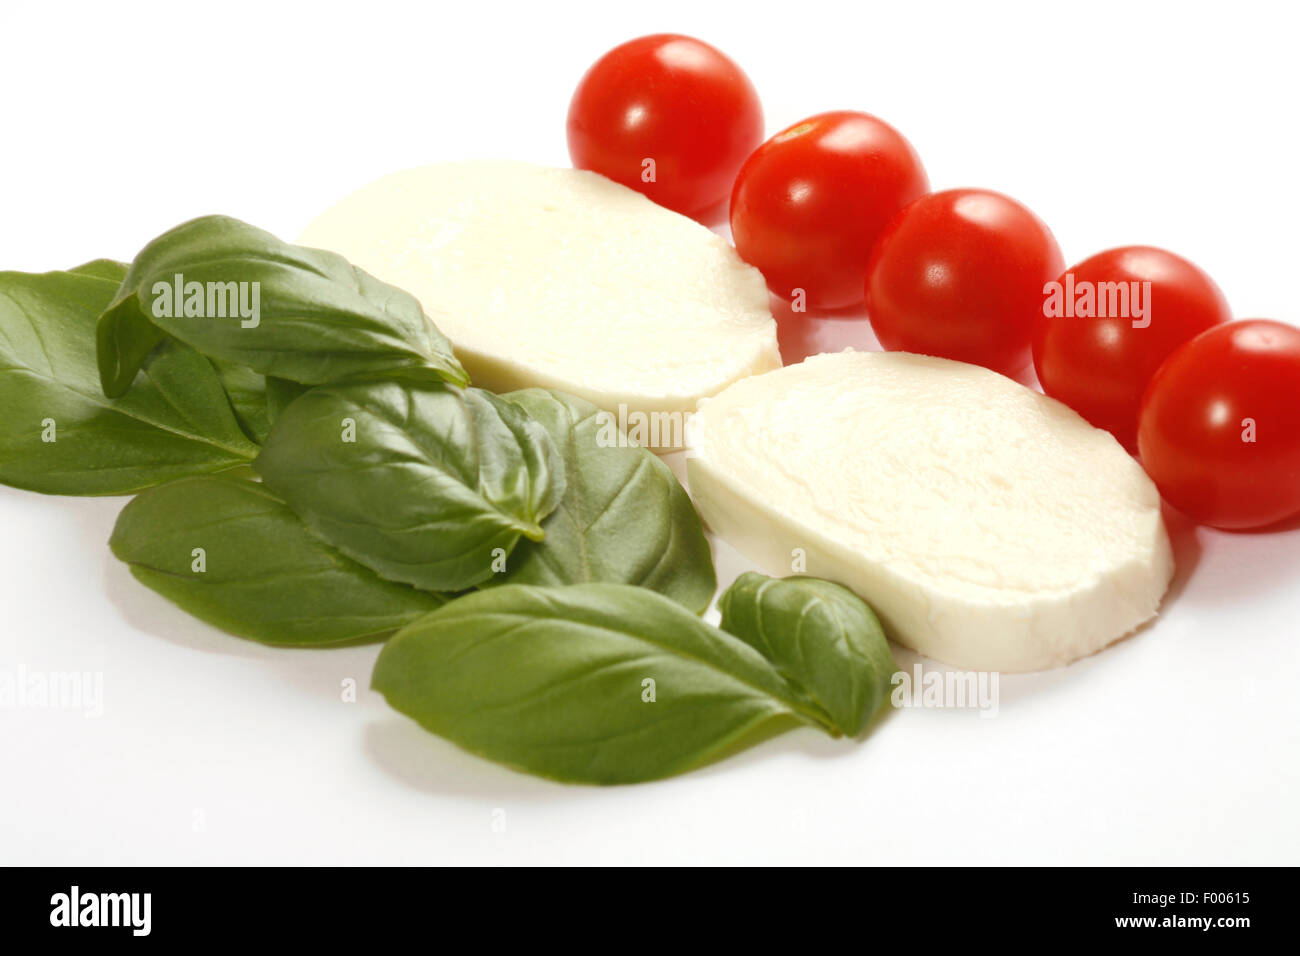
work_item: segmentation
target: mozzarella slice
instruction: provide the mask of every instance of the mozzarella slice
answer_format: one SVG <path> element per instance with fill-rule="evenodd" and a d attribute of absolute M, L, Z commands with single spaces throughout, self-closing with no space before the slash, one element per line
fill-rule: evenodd
<path fill-rule="evenodd" d="M 813 356 L 802 363 L 739 382 L 705 403 L 690 425 L 688 467 L 691 492 L 706 524 L 757 563 L 776 575 L 800 570 L 847 585 L 873 606 L 893 639 L 923 654 L 962 668 L 1025 671 L 1057 667 L 1099 650 L 1155 615 L 1174 568 L 1155 486 L 1109 433 L 1094 428 L 1066 406 L 981 367 L 916 354 L 848 352 Z"/>
<path fill-rule="evenodd" d="M 721 238 L 692 220 L 662 208 L 636 192 L 591 172 L 499 161 L 431 165 L 388 175 L 352 194 L 308 225 L 298 242 L 338 252 L 368 272 L 415 295 L 454 347 L 476 384 L 495 391 L 542 385 L 576 394 L 614 413 L 686 413 L 733 381 L 781 366 L 764 279 Z"/>

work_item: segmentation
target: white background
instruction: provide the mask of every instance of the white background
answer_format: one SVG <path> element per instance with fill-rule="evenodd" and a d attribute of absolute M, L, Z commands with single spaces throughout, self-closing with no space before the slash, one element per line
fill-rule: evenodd
<path fill-rule="evenodd" d="M 1004 863 L 1300 863 L 1299 525 L 1277 534 L 1225 535 L 1172 524 L 1181 569 L 1159 622 L 1100 655 L 1057 672 L 1003 678 L 997 719 L 957 711 L 899 711 L 857 745 L 798 731 L 724 763 L 668 782 L 617 789 L 572 788 L 524 777 L 464 754 L 394 713 L 365 688 L 376 650 L 276 651 L 216 633 L 136 584 L 104 547 L 122 500 L 49 499 L 0 487 L 0 669 L 103 672 L 105 701 L 99 720 L 68 711 L 0 710 L 0 863 L 687 862 Z M 764 100 L 770 132 L 826 108 L 862 108 L 895 123 L 917 146 L 935 187 L 984 186 L 1016 195 L 1052 225 L 1069 262 L 1118 243 L 1162 244 L 1198 262 L 1220 282 L 1237 314 L 1300 321 L 1294 289 L 1300 200 L 1295 102 L 1300 76 L 1293 5 L 868 3 L 770 5 L 496 3 L 220 3 L 204 13 L 184 5 L 7 3 L 0 7 L 0 268 L 46 271 L 104 255 L 128 260 L 152 236 L 196 214 L 226 212 L 290 238 L 315 214 L 353 188 L 391 170 L 447 158 L 506 157 L 567 166 L 564 117 L 577 77 L 605 49 L 645 32 L 682 31 L 718 44 L 747 70 Z M 861 321 L 830 320 L 782 337 L 790 350 L 871 340 Z M 724 580 L 744 565 L 723 545 L 717 555 Z M 339 701 L 345 678 L 361 686 L 357 704 Z"/>

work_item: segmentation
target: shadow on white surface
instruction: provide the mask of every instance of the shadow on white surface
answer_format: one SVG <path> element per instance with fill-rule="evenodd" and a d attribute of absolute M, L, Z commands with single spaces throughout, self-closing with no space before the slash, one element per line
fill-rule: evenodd
<path fill-rule="evenodd" d="M 427 794 L 478 799 L 488 797 L 540 801 L 567 800 L 593 788 L 566 785 L 517 772 L 463 750 L 449 741 L 428 732 L 412 720 L 395 713 L 388 717 L 370 721 L 365 727 L 364 744 L 367 755 L 380 770 L 400 783 Z"/>
<path fill-rule="evenodd" d="M 103 585 L 111 603 L 134 631 L 169 643 L 186 650 L 255 662 L 277 681 L 307 697 L 319 700 L 325 687 L 334 695 L 340 679 L 349 677 L 366 686 L 382 641 L 321 647 L 276 647 L 237 637 L 195 618 L 135 580 L 126 566 L 105 549 Z"/>
<path fill-rule="evenodd" d="M 833 738 L 819 730 L 808 727 L 799 727 L 764 741 L 757 745 L 726 758 L 689 772 L 690 777 L 701 779 L 717 774 L 734 772 L 745 767 L 755 768 L 760 765 L 786 762 L 791 759 L 827 761 L 847 761 L 863 757 L 864 748 L 869 747 L 875 735 L 884 731 L 885 725 L 896 717 L 894 711 L 887 708 L 868 730 L 858 739 Z"/>
<path fill-rule="evenodd" d="M 136 630 L 191 650 L 237 657 L 262 659 L 273 658 L 277 649 L 232 636 L 190 615 L 139 582 L 132 575 L 127 566 L 106 550 L 104 562 L 103 585 L 111 603 L 121 614 L 122 618 Z"/>
<path fill-rule="evenodd" d="M 1212 607 L 1229 604 L 1248 606 L 1248 600 L 1293 589 L 1300 574 L 1300 516 L 1263 529 L 1230 532 L 1196 526 L 1187 518 L 1166 505 L 1165 516 L 1174 543 L 1176 560 L 1183 562 L 1180 546 L 1188 546 L 1178 538 L 1193 539 L 1198 560 L 1204 553 L 1212 573 L 1200 575 L 1187 597 L 1195 607 Z M 1181 595 L 1186 580 L 1181 563 L 1170 595 Z"/>

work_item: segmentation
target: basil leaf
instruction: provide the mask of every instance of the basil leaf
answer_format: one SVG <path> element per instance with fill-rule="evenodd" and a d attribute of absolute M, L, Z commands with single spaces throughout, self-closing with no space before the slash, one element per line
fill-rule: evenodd
<path fill-rule="evenodd" d="M 110 398 L 119 398 L 127 393 L 152 351 L 165 339 L 165 335 L 140 312 L 134 296 L 120 301 L 116 299 L 98 320 L 95 331 L 96 356 L 103 393 Z"/>
<path fill-rule="evenodd" d="M 219 471 L 250 462 L 257 450 L 240 430 L 214 369 L 202 355 L 177 345 L 163 346 L 148 364 L 143 380 L 132 394 L 118 401 L 107 400 L 99 387 L 94 344 L 95 320 L 114 293 L 113 263 L 98 260 L 72 272 L 0 273 L 0 451 L 0 481 L 21 488 L 51 494 L 86 495 L 124 494 L 190 474 Z"/>
<path fill-rule="evenodd" d="M 270 377 L 265 380 L 266 415 L 269 423 L 273 424 L 287 406 L 311 387 L 287 380 Z"/>
<path fill-rule="evenodd" d="M 380 374 L 403 374 L 464 384 L 469 380 L 446 339 L 428 320 L 416 298 L 359 270 L 334 253 L 291 245 L 264 231 L 229 217 L 207 216 L 182 224 L 152 241 L 137 255 L 117 294 L 101 318 L 98 343 L 103 389 L 112 397 L 127 391 L 151 341 L 164 332 L 210 357 L 243 365 L 259 373 L 307 384 L 333 383 Z"/>
<path fill-rule="evenodd" d="M 66 271 L 72 274 L 81 275 L 111 281 L 116 284 L 120 284 L 129 268 L 128 264 L 109 259 L 96 259 Z"/>
<path fill-rule="evenodd" d="M 259 444 L 264 441 L 269 431 L 271 422 L 268 383 L 266 377 L 244 366 L 215 359 L 212 363 L 216 370 L 241 428 L 250 440 Z"/>
<path fill-rule="evenodd" d="M 517 407 L 482 390 L 393 382 L 314 387 L 289 405 L 277 419 L 254 466 L 269 488 L 285 500 L 321 538 L 389 579 L 436 591 L 457 591 L 483 582 L 521 536 L 539 540 L 544 536 L 538 522 L 554 510 L 564 491 L 563 465 L 546 431 Z"/>
<path fill-rule="evenodd" d="M 747 642 L 773 663 L 786 678 L 804 691 L 831 716 L 839 729 L 848 736 L 858 736 L 889 697 L 892 677 L 897 668 L 880 625 L 870 607 L 848 589 L 828 581 L 806 577 L 777 579 L 753 572 L 743 573 L 719 600 L 722 628 Z"/>
<path fill-rule="evenodd" d="M 313 537 L 292 511 L 258 483 L 226 476 L 187 478 L 143 492 L 124 507 L 111 536 L 110 547 L 138 580 L 194 616 L 238 636 L 270 644 L 310 646 L 361 640 L 391 631 L 440 606 L 445 598 L 386 581 Z"/>
<path fill-rule="evenodd" d="M 463 596 L 398 632 L 380 653 L 371 682 L 391 706 L 467 750 L 527 772 L 562 781 L 607 784 L 645 781 L 679 773 L 726 755 L 777 731 L 823 720 L 804 706 L 776 670 L 747 644 L 707 624 L 673 600 L 646 589 L 625 585 L 597 583 L 551 588 L 509 585 Z"/>
<path fill-rule="evenodd" d="M 150 353 L 164 338 L 161 332 L 134 309 L 123 309 L 109 323 L 99 322 L 96 328 L 96 349 L 101 381 L 123 382 L 111 391 L 105 390 L 106 395 L 119 398 L 134 379 Z M 130 267 L 114 260 L 101 259 L 86 263 L 69 271 L 73 273 L 111 280 L 120 287 Z"/>
<path fill-rule="evenodd" d="M 518 405 L 547 429 L 563 458 L 567 489 L 558 507 L 542 524 L 546 537 L 542 542 L 522 541 L 510 556 L 506 573 L 487 582 L 556 585 L 598 581 L 639 585 L 661 592 L 698 614 L 708 607 L 717 585 L 709 545 L 690 499 L 667 465 L 646 448 L 602 446 L 601 410 L 583 399 L 542 389 L 526 389 L 501 396 Z"/>
<path fill-rule="evenodd" d="M 244 366 L 220 360 L 212 360 L 241 427 L 250 440 L 258 444 L 264 443 L 274 421 L 287 404 L 311 387 L 286 380 L 264 376 Z"/>

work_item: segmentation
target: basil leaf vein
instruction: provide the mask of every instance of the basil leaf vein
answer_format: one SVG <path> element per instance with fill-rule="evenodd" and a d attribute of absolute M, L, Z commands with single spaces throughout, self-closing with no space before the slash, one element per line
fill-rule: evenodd
<path fill-rule="evenodd" d="M 482 583 L 522 537 L 539 540 L 545 535 L 539 523 L 556 508 L 564 492 L 564 467 L 547 432 L 518 407 L 479 389 L 389 381 L 316 387 L 292 402 L 276 421 L 254 466 L 271 490 L 283 498 L 321 538 L 388 579 L 435 591 L 456 591 Z"/>

